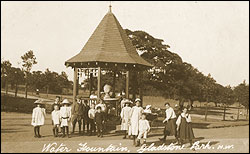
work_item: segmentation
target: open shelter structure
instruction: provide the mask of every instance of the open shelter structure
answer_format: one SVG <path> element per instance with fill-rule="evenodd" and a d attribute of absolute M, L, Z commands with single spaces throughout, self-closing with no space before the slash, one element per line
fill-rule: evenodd
<path fill-rule="evenodd" d="M 150 68 L 152 65 L 139 56 L 135 48 L 132 44 L 119 22 L 111 10 L 111 6 L 110 4 L 108 13 L 104 17 L 91 36 L 81 51 L 76 55 L 71 58 L 65 62 L 65 66 L 74 68 L 73 95 L 73 101 L 74 103 L 78 92 L 78 73 L 82 70 L 89 70 L 93 69 L 97 71 L 97 99 L 100 99 L 101 85 L 101 71 L 106 70 L 114 72 L 114 80 L 116 75 L 116 72 L 121 71 L 126 72 L 126 98 L 129 98 L 129 74 L 132 70 L 140 74 L 145 70 Z M 139 93 L 142 100 L 142 92 L 140 87 Z M 141 88 L 142 86 L 140 83 Z"/>

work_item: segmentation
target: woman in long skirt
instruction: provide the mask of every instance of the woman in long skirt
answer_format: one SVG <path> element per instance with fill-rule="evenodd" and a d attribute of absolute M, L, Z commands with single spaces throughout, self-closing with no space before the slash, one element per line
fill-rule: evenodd
<path fill-rule="evenodd" d="M 130 120 L 131 126 L 131 132 L 133 136 L 133 143 L 135 146 L 136 142 L 135 140 L 137 135 L 138 135 L 139 129 L 139 121 L 143 112 L 143 108 L 139 105 L 141 105 L 141 101 L 138 97 L 135 101 L 136 102 L 136 106 L 132 107 L 131 112 Z"/>
<path fill-rule="evenodd" d="M 184 107 L 182 112 L 179 116 L 176 122 L 177 126 L 178 136 L 180 139 L 181 144 L 183 144 L 184 140 L 188 139 L 190 143 L 190 148 L 192 145 L 192 141 L 195 137 L 194 136 L 193 130 L 192 128 L 191 117 L 189 113 L 187 113 L 187 109 L 188 108 Z"/>

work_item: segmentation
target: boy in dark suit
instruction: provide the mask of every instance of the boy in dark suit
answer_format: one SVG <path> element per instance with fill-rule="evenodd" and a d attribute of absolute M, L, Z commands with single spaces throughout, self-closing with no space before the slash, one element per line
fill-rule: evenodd
<path fill-rule="evenodd" d="M 103 125 L 105 121 L 105 116 L 103 112 L 101 112 L 101 108 L 99 105 L 97 108 L 97 111 L 95 115 L 95 123 L 97 127 L 97 137 L 103 137 Z"/>

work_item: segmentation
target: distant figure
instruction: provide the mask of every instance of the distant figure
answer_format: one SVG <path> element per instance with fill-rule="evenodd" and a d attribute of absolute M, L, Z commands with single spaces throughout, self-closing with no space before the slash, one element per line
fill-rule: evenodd
<path fill-rule="evenodd" d="M 91 107 L 91 104 L 95 104 L 95 106 L 97 102 L 96 98 L 97 100 L 97 94 L 96 96 L 94 90 L 90 96 L 90 103 L 89 101 Z"/>
<path fill-rule="evenodd" d="M 59 105 L 54 105 L 54 109 L 51 114 L 52 118 L 53 132 L 54 137 L 58 137 L 58 134 L 60 126 L 60 114 Z"/>
<path fill-rule="evenodd" d="M 41 138 L 40 132 L 40 128 L 43 124 L 44 125 L 46 113 L 44 108 L 41 108 L 42 102 L 41 100 L 37 100 L 33 103 L 37 105 L 36 106 L 33 110 L 32 115 L 32 120 L 31 125 L 35 126 L 34 127 L 35 138 Z"/>
<path fill-rule="evenodd" d="M 39 89 L 36 89 L 36 95 L 39 95 Z"/>
<path fill-rule="evenodd" d="M 192 139 L 196 138 L 194 136 L 194 135 L 191 122 L 191 117 L 189 113 L 188 114 L 188 110 L 187 107 L 184 107 L 182 112 L 179 116 L 176 122 L 177 126 L 178 136 L 180 138 L 180 142 L 182 146 L 184 140 L 188 139 L 190 143 L 190 148 L 192 145 Z"/>

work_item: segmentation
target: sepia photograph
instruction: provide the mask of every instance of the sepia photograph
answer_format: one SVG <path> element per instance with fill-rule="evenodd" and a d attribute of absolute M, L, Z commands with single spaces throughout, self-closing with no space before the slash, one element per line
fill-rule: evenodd
<path fill-rule="evenodd" d="M 236 153 L 249 153 L 249 1 L 1 1 L 1 153 Z"/>

